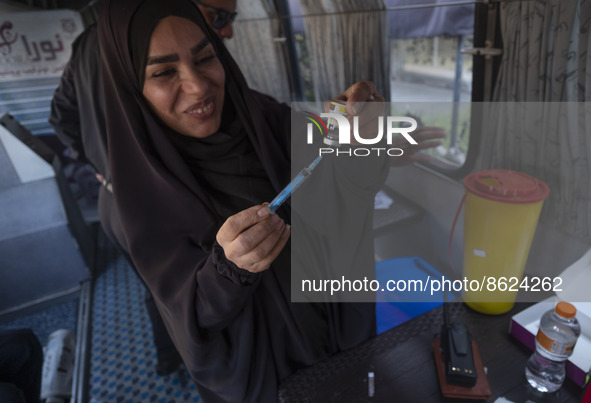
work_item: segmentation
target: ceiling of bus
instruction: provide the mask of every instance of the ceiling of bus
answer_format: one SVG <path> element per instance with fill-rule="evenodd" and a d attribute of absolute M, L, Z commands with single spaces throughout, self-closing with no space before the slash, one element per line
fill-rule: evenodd
<path fill-rule="evenodd" d="M 93 1 L 85 0 L 0 0 L 0 13 L 26 11 L 37 11 L 41 9 L 48 9 L 67 8 L 77 10 L 82 8 Z"/>
<path fill-rule="evenodd" d="M 427 37 L 441 35 L 448 35 L 455 36 L 473 32 L 473 26 L 474 4 L 468 4 L 469 2 L 458 3 L 451 0 L 384 0 L 384 6 L 388 10 L 389 36 L 395 38 Z M 0 0 L 0 13 L 45 9 L 67 8 L 80 11 L 86 24 L 96 18 L 101 0 Z M 287 0 L 292 15 L 301 16 L 300 0 Z M 433 7 L 425 8 L 420 6 L 416 9 L 406 10 L 409 5 L 418 5 L 415 3 L 427 3 L 440 6 L 449 3 L 446 7 Z M 303 19 L 295 18 L 292 23 L 296 32 L 303 32 Z M 244 11 L 239 5 L 239 10 Z"/>

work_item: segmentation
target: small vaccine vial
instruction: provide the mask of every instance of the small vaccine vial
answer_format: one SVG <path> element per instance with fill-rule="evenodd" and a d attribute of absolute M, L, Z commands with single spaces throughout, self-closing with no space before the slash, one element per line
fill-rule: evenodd
<path fill-rule="evenodd" d="M 375 394 L 375 376 L 374 372 L 368 372 L 368 395 L 369 397 L 373 397 Z"/>
<path fill-rule="evenodd" d="M 339 147 L 340 145 L 339 141 L 338 122 L 332 118 L 327 118 L 327 136 L 323 139 L 324 143 L 332 147 Z M 331 100 L 330 102 L 329 111 L 331 112 L 340 114 L 346 117 L 348 115 L 346 109 L 346 103 L 342 101 Z"/>

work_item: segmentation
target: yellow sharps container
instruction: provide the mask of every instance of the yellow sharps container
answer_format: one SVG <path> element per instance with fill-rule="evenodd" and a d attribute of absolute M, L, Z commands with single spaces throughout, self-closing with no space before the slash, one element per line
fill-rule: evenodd
<path fill-rule="evenodd" d="M 503 314 L 513 307 L 522 279 L 524 269 L 543 203 L 550 191 L 546 184 L 524 173 L 506 170 L 485 170 L 468 175 L 464 180 L 466 195 L 464 215 L 464 274 L 468 286 L 463 295 L 464 301 L 468 306 L 477 311 L 488 314 Z"/>

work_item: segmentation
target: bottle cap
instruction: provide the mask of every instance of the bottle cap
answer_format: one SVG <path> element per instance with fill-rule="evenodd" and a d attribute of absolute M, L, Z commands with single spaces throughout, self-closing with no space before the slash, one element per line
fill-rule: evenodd
<path fill-rule="evenodd" d="M 576 314 L 576 308 L 571 304 L 567 302 L 559 302 L 556 306 L 555 310 L 557 314 L 563 317 L 567 318 L 571 318 L 575 316 Z"/>

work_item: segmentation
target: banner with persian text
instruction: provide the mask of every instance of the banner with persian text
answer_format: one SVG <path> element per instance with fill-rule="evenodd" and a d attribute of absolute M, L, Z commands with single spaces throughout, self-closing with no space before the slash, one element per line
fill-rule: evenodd
<path fill-rule="evenodd" d="M 0 15 L 0 82 L 45 77 L 60 77 L 71 55 L 71 44 L 84 28 L 83 22 L 78 12 L 71 10 L 49 10 L 37 12 L 8 13 Z"/>

